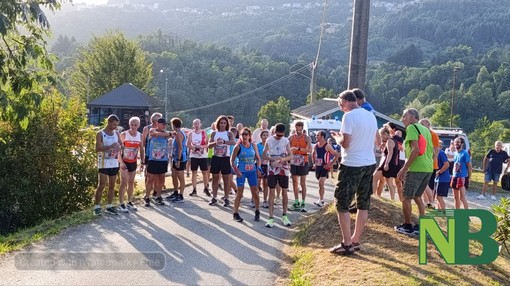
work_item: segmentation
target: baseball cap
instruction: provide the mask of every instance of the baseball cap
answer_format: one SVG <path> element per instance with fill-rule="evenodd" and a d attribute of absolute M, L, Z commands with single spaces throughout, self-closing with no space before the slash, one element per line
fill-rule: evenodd
<path fill-rule="evenodd" d="M 157 123 L 161 123 L 165 124 L 166 123 L 166 119 L 164 118 L 159 118 L 157 122 Z"/>

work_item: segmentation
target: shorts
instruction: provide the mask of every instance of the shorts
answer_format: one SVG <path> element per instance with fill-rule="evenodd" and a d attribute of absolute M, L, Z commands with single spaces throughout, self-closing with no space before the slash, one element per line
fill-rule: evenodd
<path fill-rule="evenodd" d="M 485 182 L 488 182 L 493 181 L 495 183 L 499 182 L 499 179 L 501 174 L 494 173 L 490 172 L 485 172 Z"/>
<path fill-rule="evenodd" d="M 302 166 L 291 165 L 290 168 L 290 172 L 292 176 L 304 176 L 308 175 L 309 171 L 308 163 L 306 163 Z"/>
<path fill-rule="evenodd" d="M 187 161 L 182 162 L 181 160 L 180 164 L 178 169 L 176 166 L 176 162 L 178 161 L 172 161 L 172 170 L 180 171 L 184 171 L 186 169 Z"/>
<path fill-rule="evenodd" d="M 435 189 L 434 189 L 438 197 L 439 196 L 444 197 L 448 197 L 448 193 L 450 186 L 449 182 L 435 182 Z"/>
<path fill-rule="evenodd" d="M 372 192 L 372 180 L 373 174 L 376 168 L 376 164 L 372 165 L 359 167 L 352 167 L 341 164 L 339 168 L 338 179 L 335 189 L 334 194 L 336 201 L 336 208 L 338 212 L 348 212 L 354 196 L 356 195 L 356 207 L 360 210 L 368 210 L 370 206 L 370 199 Z"/>
<path fill-rule="evenodd" d="M 254 172 L 241 172 L 242 176 L 237 176 L 236 178 L 237 186 L 239 187 L 243 187 L 247 178 L 248 182 L 248 183 L 250 187 L 257 186 L 258 180 L 257 173 L 256 171 Z"/>
<path fill-rule="evenodd" d="M 108 176 L 115 176 L 117 175 L 119 171 L 119 167 L 115 167 L 117 168 L 104 168 L 98 169 L 99 173 L 104 174 Z"/>
<path fill-rule="evenodd" d="M 261 178 L 266 179 L 267 179 L 268 170 L 268 166 L 266 165 L 261 165 L 261 168 L 263 172 L 263 177 Z"/>
<path fill-rule="evenodd" d="M 191 158 L 191 167 L 190 165 L 191 171 L 197 171 L 199 166 L 201 171 L 207 171 L 208 169 L 208 165 L 207 158 Z"/>
<path fill-rule="evenodd" d="M 428 183 L 428 187 L 432 190 L 434 190 L 435 185 L 435 181 L 436 175 L 437 170 L 433 170 L 433 171 L 430 178 Z"/>
<path fill-rule="evenodd" d="M 144 163 L 147 164 L 148 164 L 149 158 L 150 157 L 146 156 L 145 157 Z"/>
<path fill-rule="evenodd" d="M 228 175 L 232 173 L 232 169 L 230 163 L 230 157 L 221 157 L 213 156 L 211 160 L 211 168 L 210 170 L 211 174 L 218 174 L 221 172 L 222 175 Z"/>
<path fill-rule="evenodd" d="M 137 167 L 137 162 L 125 162 L 124 160 L 125 166 L 126 164 L 127 170 L 128 172 L 132 172 L 136 171 Z"/>
<path fill-rule="evenodd" d="M 316 167 L 315 172 L 315 176 L 317 179 L 318 180 L 322 177 L 328 178 L 328 176 L 329 170 L 324 169 L 326 168 L 320 167 Z"/>
<path fill-rule="evenodd" d="M 155 175 L 164 174 L 168 171 L 168 161 L 159 161 L 149 160 L 147 164 L 147 173 L 152 174 L 157 174 Z"/>
<path fill-rule="evenodd" d="M 466 186 L 466 178 L 462 177 L 453 177 L 451 180 L 450 187 L 453 189 L 460 189 L 464 187 L 467 189 L 468 186 Z"/>
<path fill-rule="evenodd" d="M 271 190 L 272 189 L 276 188 L 277 184 L 283 189 L 288 189 L 289 183 L 289 177 L 284 175 L 269 175 L 267 176 L 268 186 Z"/>
<path fill-rule="evenodd" d="M 403 194 L 404 198 L 409 199 L 413 199 L 413 198 L 422 196 L 427 186 L 430 179 L 431 173 L 425 172 L 408 172 L 405 179 L 403 188 Z"/>
<path fill-rule="evenodd" d="M 210 169 L 212 158 L 207 158 L 207 164 Z"/>

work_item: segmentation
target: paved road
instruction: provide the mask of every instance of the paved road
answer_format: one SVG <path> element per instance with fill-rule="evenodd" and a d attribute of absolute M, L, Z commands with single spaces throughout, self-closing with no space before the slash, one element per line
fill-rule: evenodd
<path fill-rule="evenodd" d="M 282 226 L 281 222 L 278 218 L 273 229 L 264 228 L 267 218 L 267 209 L 261 209 L 262 215 L 260 222 L 253 221 L 253 210 L 248 207 L 250 194 L 246 189 L 240 214 L 246 221 L 242 223 L 233 221 L 231 207 L 208 206 L 206 197 L 201 192 L 199 197 L 187 197 L 184 203 L 146 208 L 140 206 L 138 212 L 116 216 L 105 215 L 92 223 L 69 229 L 51 239 L 0 259 L 1 285 L 152 285 L 175 284 L 198 285 L 271 285 L 275 279 L 275 274 L 281 263 L 283 246 L 288 242 L 289 236 L 295 229 Z M 317 198 L 317 182 L 311 173 L 308 179 L 308 199 L 310 212 L 318 210 L 312 203 Z M 54 263 L 56 257 L 65 262 L 61 266 L 45 265 L 49 270 L 40 270 L 42 266 L 31 264 L 45 262 L 40 253 L 57 253 L 48 260 Z M 85 266 L 69 266 L 85 260 L 87 267 L 100 270 L 64 270 L 64 266 L 81 269 Z M 307 214 L 290 212 L 290 221 L 295 222 Z M 326 189 L 326 199 L 331 200 L 333 187 L 332 183 L 328 181 Z M 153 265 L 138 265 L 145 260 L 153 261 Z M 276 208 L 275 216 L 281 216 L 281 205 Z M 135 266 L 126 266 L 126 262 L 139 263 Z M 68 253 L 79 253 L 74 257 Z M 102 253 L 106 255 L 100 258 L 98 253 Z M 108 265 L 98 266 L 100 262 Z M 109 267 L 116 268 L 108 272 Z"/>

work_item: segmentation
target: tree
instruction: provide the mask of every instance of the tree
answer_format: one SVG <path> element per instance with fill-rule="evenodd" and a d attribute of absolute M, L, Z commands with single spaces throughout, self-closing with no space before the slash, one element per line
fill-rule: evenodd
<path fill-rule="evenodd" d="M 333 90 L 334 89 L 330 89 L 322 88 L 316 93 L 316 100 L 318 101 L 324 98 L 335 98 L 335 94 Z M 309 94 L 307 97 L 306 104 L 310 104 L 311 99 Z"/>
<path fill-rule="evenodd" d="M 292 118 L 290 112 L 291 112 L 289 100 L 280 95 L 277 101 L 271 101 L 261 107 L 258 113 L 258 122 L 263 119 L 267 119 L 269 123 L 273 125 L 277 123 L 284 123 L 289 131 L 289 124 Z"/>
<path fill-rule="evenodd" d="M 95 37 L 83 51 L 74 66 L 71 76 L 71 94 L 78 96 L 85 102 L 92 100 L 127 82 L 131 83 L 142 90 L 150 94 L 150 85 L 152 78 L 152 64 L 149 63 L 144 53 L 136 42 L 126 39 L 122 33 L 118 32 L 114 33 L 110 31 L 104 37 Z"/>
<path fill-rule="evenodd" d="M 46 52 L 44 38 L 49 32 L 49 23 L 42 9 L 41 5 L 52 10 L 58 9 L 61 5 L 55 0 L 44 1 L 40 0 L 17 1 L 13 0 L 2 0 L 0 4 L 0 112 L 2 119 L 12 122 L 21 123 L 26 127 L 26 119 L 30 112 L 29 106 L 39 103 L 42 97 L 41 90 L 32 91 L 32 87 L 36 82 L 51 79 L 52 64 Z"/>

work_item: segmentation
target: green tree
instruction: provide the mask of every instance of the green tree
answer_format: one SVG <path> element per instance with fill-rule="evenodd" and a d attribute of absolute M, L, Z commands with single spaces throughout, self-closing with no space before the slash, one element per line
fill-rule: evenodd
<path fill-rule="evenodd" d="M 452 119 L 451 114 L 451 106 L 449 102 L 444 101 L 435 105 L 436 106 L 434 114 L 431 116 L 431 120 L 434 126 L 438 126 L 445 127 L 450 126 L 451 121 L 452 123 L 451 127 L 455 127 L 459 125 L 458 124 L 460 117 L 458 114 L 454 114 Z"/>
<path fill-rule="evenodd" d="M 469 134 L 470 141 L 471 145 L 471 153 L 473 157 L 474 165 L 481 167 L 483 158 L 488 151 L 494 147 L 494 142 L 498 140 L 505 142 L 510 141 L 510 133 L 509 128 L 510 126 L 505 126 L 509 122 L 499 121 L 491 121 L 485 116 L 477 121 L 475 130 Z"/>
<path fill-rule="evenodd" d="M 316 100 L 318 101 L 324 98 L 335 98 L 336 95 L 335 94 L 333 90 L 334 89 L 330 89 L 322 88 L 316 93 Z M 310 104 L 311 99 L 309 94 L 307 97 L 306 104 Z"/>
<path fill-rule="evenodd" d="M 0 116 L 5 120 L 23 124 L 26 128 L 27 118 L 31 111 L 29 106 L 40 103 L 42 96 L 41 90 L 32 90 L 33 85 L 42 80 L 52 79 L 52 65 L 45 48 L 45 37 L 49 31 L 49 23 L 43 11 L 41 6 L 54 10 L 60 7 L 59 1 L 53 0 L 49 1 L 37 0 L 20 1 L 10 0 L 2 0 L 0 5 Z"/>
<path fill-rule="evenodd" d="M 260 122 L 263 118 L 267 119 L 270 124 L 273 125 L 277 123 L 282 123 L 286 125 L 286 130 L 289 131 L 289 124 L 292 118 L 290 112 L 291 112 L 289 100 L 280 95 L 277 101 L 271 101 L 261 107 L 258 113 L 258 121 Z"/>
<path fill-rule="evenodd" d="M 142 90 L 150 94 L 150 85 L 152 78 L 152 64 L 149 63 L 144 53 L 136 42 L 126 39 L 122 33 L 118 32 L 114 33 L 109 31 L 104 37 L 95 37 L 82 52 L 75 64 L 71 76 L 71 84 L 70 89 L 72 94 L 80 97 L 83 101 L 92 100 L 127 82 L 131 83 Z"/>

